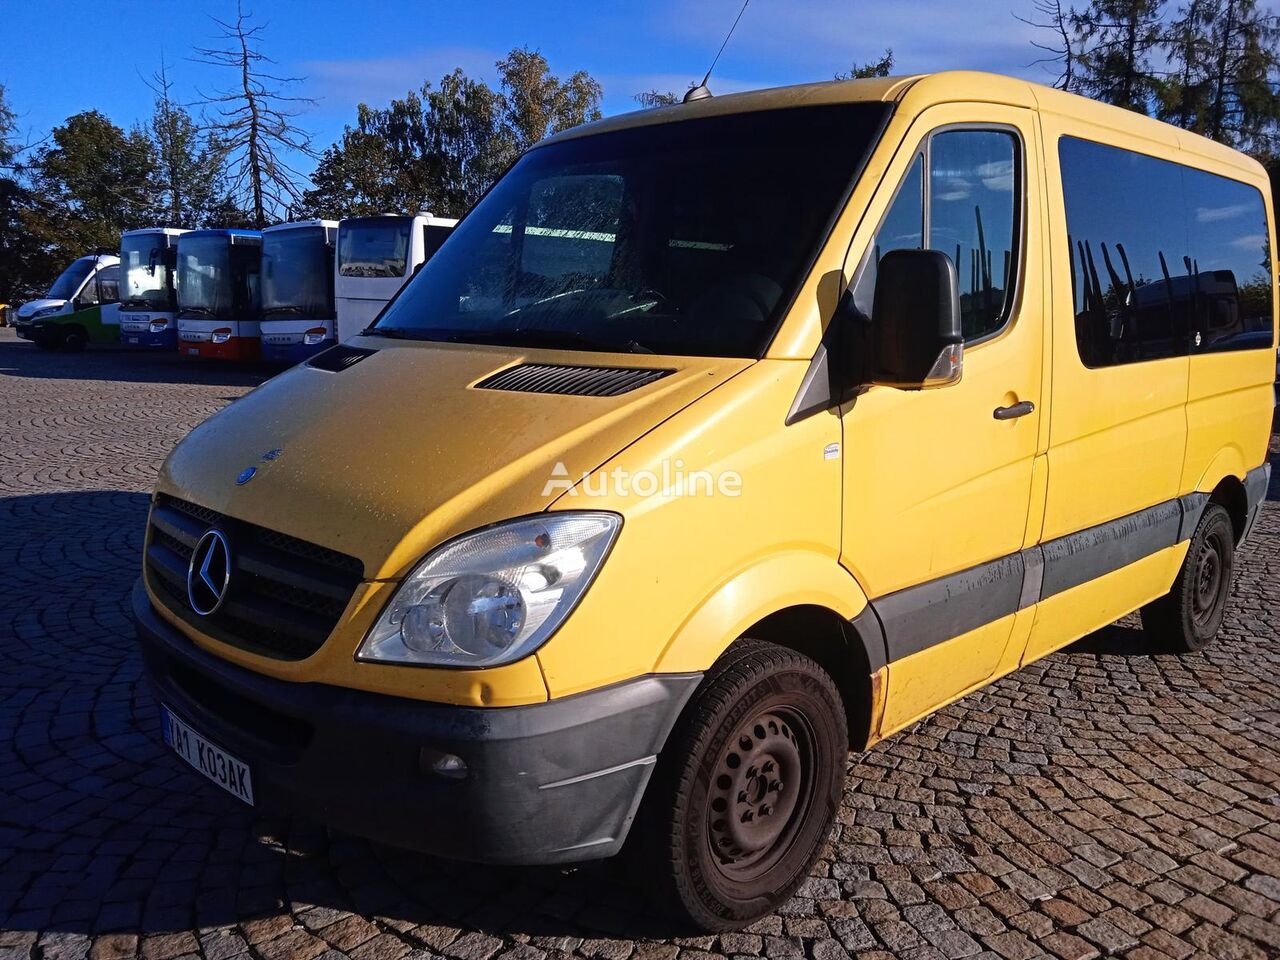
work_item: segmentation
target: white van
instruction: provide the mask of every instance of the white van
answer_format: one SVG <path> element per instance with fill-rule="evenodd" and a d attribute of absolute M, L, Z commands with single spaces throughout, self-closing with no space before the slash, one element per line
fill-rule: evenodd
<path fill-rule="evenodd" d="M 119 258 L 108 253 L 78 257 L 62 272 L 42 298 L 26 302 L 18 308 L 15 326 L 19 337 L 35 342 L 42 349 L 80 350 L 90 343 L 117 343 L 119 339 Z"/>
<path fill-rule="evenodd" d="M 338 247 L 335 268 L 335 296 L 337 316 L 337 339 L 341 341 L 356 335 L 371 324 L 383 307 L 399 290 L 418 267 L 432 256 L 457 223 L 457 219 L 439 218 L 426 212 L 413 215 L 396 215 L 392 214 L 344 219 L 338 224 Z"/>

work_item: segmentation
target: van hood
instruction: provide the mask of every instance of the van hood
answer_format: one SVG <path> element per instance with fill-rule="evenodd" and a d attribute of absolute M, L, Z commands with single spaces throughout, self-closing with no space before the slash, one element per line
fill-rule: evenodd
<path fill-rule="evenodd" d="M 17 315 L 20 318 L 25 318 L 42 309 L 53 307 L 54 308 L 60 308 L 65 305 L 67 301 L 63 299 L 49 298 L 42 298 L 24 303 L 18 308 Z"/>
<path fill-rule="evenodd" d="M 377 351 L 336 374 L 302 364 L 270 380 L 205 421 L 175 447 L 161 470 L 157 491 L 360 558 L 368 579 L 398 578 L 439 542 L 480 526 L 546 509 L 566 488 L 560 481 L 594 469 L 663 421 L 751 364 L 752 360 L 624 355 L 356 338 L 347 344 Z M 477 388 L 476 383 L 521 362 L 672 370 L 656 381 L 616 397 L 569 396 Z M 237 483 L 252 468 L 252 478 Z"/>

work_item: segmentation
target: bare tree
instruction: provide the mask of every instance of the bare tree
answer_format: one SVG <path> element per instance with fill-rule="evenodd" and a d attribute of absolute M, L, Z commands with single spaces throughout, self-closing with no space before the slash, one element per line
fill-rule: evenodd
<path fill-rule="evenodd" d="M 1053 39 L 1043 42 L 1032 41 L 1032 45 L 1047 55 L 1032 62 L 1036 65 L 1061 64 L 1059 75 L 1052 86 L 1065 91 L 1074 91 L 1076 84 L 1075 70 L 1077 55 L 1072 24 L 1073 11 L 1063 9 L 1060 0 L 1035 0 L 1033 17 L 1027 18 L 1014 14 L 1015 19 L 1051 34 Z"/>
<path fill-rule="evenodd" d="M 285 95 L 281 89 L 304 78 L 279 76 L 269 72 L 268 65 L 276 63 L 259 49 L 265 24 L 255 24 L 239 2 L 234 24 L 212 18 L 222 31 L 218 39 L 226 41 L 226 48 L 197 48 L 195 61 L 236 70 L 239 84 L 204 97 L 202 103 L 215 111 L 210 127 L 228 151 L 231 189 L 259 229 L 282 210 L 287 210 L 301 198 L 304 176 L 283 157 L 289 150 L 314 157 L 310 135 L 294 122 L 302 107 L 315 103 L 313 99 Z"/>

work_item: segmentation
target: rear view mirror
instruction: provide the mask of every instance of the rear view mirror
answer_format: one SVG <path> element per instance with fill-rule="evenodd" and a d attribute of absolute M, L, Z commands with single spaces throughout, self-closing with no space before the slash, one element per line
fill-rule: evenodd
<path fill-rule="evenodd" d="M 895 250 L 884 255 L 878 263 L 872 315 L 872 340 L 871 361 L 867 379 L 872 383 L 904 389 L 923 389 L 948 385 L 960 381 L 963 362 L 963 346 L 957 272 L 949 256 L 936 250 Z"/>

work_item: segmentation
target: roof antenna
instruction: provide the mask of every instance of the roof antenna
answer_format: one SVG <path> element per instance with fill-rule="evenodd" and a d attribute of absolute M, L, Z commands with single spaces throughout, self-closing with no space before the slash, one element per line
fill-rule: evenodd
<path fill-rule="evenodd" d="M 683 98 L 682 103 L 688 103 L 709 98 L 713 96 L 707 84 L 719 58 L 736 28 L 750 1 L 745 0 L 740 10 L 703 79 L 701 83 L 689 89 Z"/>

